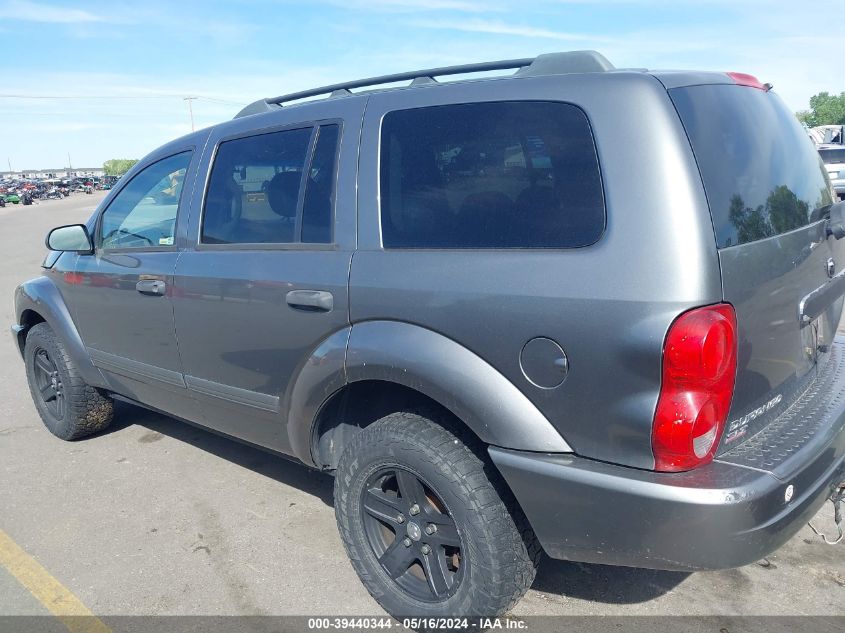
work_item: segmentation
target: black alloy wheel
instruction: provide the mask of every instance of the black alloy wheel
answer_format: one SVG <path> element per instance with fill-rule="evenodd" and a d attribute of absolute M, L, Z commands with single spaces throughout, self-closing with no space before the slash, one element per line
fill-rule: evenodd
<path fill-rule="evenodd" d="M 445 414 L 401 411 L 389 414 L 360 430 L 346 443 L 335 472 L 335 509 L 340 535 L 355 571 L 374 599 L 393 617 L 464 617 L 497 616 L 508 611 L 532 584 L 541 550 L 531 528 L 492 465 L 485 460 L 484 445 L 458 428 L 448 429 L 443 425 L 455 422 Z"/>
<path fill-rule="evenodd" d="M 366 538 L 376 558 L 383 569 L 402 589 L 416 599 L 425 602 L 438 602 L 448 599 L 458 589 L 463 575 L 461 565 L 464 549 L 454 520 L 445 504 L 433 488 L 420 477 L 402 467 L 396 466 L 380 469 L 369 478 L 364 489 L 360 505 Z"/>
<path fill-rule="evenodd" d="M 36 387 L 41 398 L 50 414 L 57 420 L 62 420 L 66 412 L 66 404 L 64 386 L 57 366 L 47 350 L 39 348 L 35 351 L 34 364 Z"/>

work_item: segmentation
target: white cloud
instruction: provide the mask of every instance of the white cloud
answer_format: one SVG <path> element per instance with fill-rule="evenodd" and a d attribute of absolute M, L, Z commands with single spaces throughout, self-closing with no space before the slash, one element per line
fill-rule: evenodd
<path fill-rule="evenodd" d="M 461 0 L 322 0 L 322 2 L 342 8 L 378 12 L 459 11 L 463 12 L 482 13 L 505 10 L 502 6 L 494 2 L 477 2 Z"/>
<path fill-rule="evenodd" d="M 33 22 L 75 24 L 108 21 L 101 16 L 85 10 L 33 2 L 25 0 L 12 0 L 0 6 L 0 18 L 28 21 Z"/>
<path fill-rule="evenodd" d="M 639 21 L 643 28 L 616 23 L 605 27 L 596 21 L 580 22 L 582 31 L 557 10 L 566 5 L 593 0 L 536 0 L 520 10 L 503 0 L 479 3 L 460 0 L 313 0 L 323 5 L 320 32 L 309 46 L 308 63 L 297 63 L 301 51 L 291 51 L 283 40 L 273 51 L 250 43 L 272 30 L 273 22 L 252 21 L 239 14 L 231 20 L 209 15 L 220 28 L 207 28 L 208 23 L 197 22 L 191 35 L 214 32 L 222 42 L 203 41 L 204 46 L 231 42 L 228 59 L 238 61 L 217 72 L 217 64 L 174 65 L 165 72 L 128 70 L 109 73 L 60 72 L 73 66 L 69 63 L 52 71 L 35 73 L 21 68 L 5 68 L 5 86 L 0 92 L 30 95 L 83 95 L 104 97 L 92 99 L 0 99 L 0 120 L 11 122 L 5 129 L 4 144 L 15 166 L 34 167 L 61 164 L 68 149 L 77 161 L 95 164 L 113 156 L 141 156 L 158 145 L 191 130 L 184 95 L 200 95 L 230 103 L 202 99 L 192 102 L 197 129 L 231 118 L 243 105 L 256 99 L 332 83 L 412 69 L 521 57 L 574 48 L 596 48 L 619 67 L 680 68 L 748 72 L 773 83 L 792 110 L 806 108 L 809 96 L 822 90 L 841 92 L 840 42 L 803 17 L 798 7 L 763 13 L 741 3 L 730 6 L 731 19 L 720 19 L 718 24 L 689 21 L 664 24 Z M 28 15 L 67 23 L 80 22 L 71 31 L 82 30 L 101 14 L 93 9 L 66 9 L 44 3 L 0 0 L 0 16 L 7 17 L 10 7 L 27 8 Z M 134 21 L 139 27 L 154 23 L 159 8 L 154 4 L 133 6 L 131 16 L 120 6 L 105 14 L 108 22 Z M 320 39 L 332 21 L 363 35 L 342 38 L 342 53 L 321 54 Z M 164 24 L 174 38 L 183 33 L 181 19 Z M 126 29 L 102 29 L 93 21 L 86 27 L 95 32 L 130 32 Z M 340 17 L 327 9 L 326 4 L 350 9 Z M 646 6 L 669 0 L 629 0 Z M 498 12 L 514 7 L 510 16 Z"/>
<path fill-rule="evenodd" d="M 459 22 L 449 22 L 430 20 L 414 20 L 411 25 L 424 28 L 454 30 L 468 32 L 501 35 L 510 35 L 531 38 L 543 38 L 570 41 L 600 41 L 608 39 L 581 33 L 570 33 L 497 21 L 477 20 L 467 20 Z"/>

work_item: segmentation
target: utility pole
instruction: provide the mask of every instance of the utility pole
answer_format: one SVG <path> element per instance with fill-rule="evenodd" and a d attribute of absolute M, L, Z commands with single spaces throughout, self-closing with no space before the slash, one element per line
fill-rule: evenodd
<path fill-rule="evenodd" d="M 72 171 L 72 167 L 71 158 L 69 153 L 69 151 L 67 155 L 68 157 L 68 177 L 71 177 L 75 175 Z"/>
<path fill-rule="evenodd" d="M 9 169 L 9 172 L 11 176 L 12 170 L 10 159 L 11 158 L 7 157 L 7 161 Z"/>
<path fill-rule="evenodd" d="M 198 98 L 194 96 L 189 96 L 182 99 L 187 102 L 188 106 L 192 132 L 195 131 L 194 121 L 192 109 L 192 101 Z"/>

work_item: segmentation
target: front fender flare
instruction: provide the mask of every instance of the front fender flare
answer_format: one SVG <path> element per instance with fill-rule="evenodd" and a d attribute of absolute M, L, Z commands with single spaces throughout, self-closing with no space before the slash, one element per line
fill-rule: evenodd
<path fill-rule="evenodd" d="M 61 294 L 51 279 L 44 275 L 21 284 L 15 291 L 15 315 L 18 323 L 21 324 L 23 314 L 28 310 L 32 310 L 41 316 L 53 330 L 63 343 L 68 354 L 72 359 L 84 381 L 91 386 L 102 387 L 106 386 L 103 376 L 97 368 L 93 365 Z"/>

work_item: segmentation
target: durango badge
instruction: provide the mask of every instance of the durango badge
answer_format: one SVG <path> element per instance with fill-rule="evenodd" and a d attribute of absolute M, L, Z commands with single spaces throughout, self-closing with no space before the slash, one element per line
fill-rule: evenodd
<path fill-rule="evenodd" d="M 742 417 L 729 423 L 727 428 L 727 432 L 725 442 L 730 443 L 741 437 L 745 434 L 749 423 L 774 407 L 782 401 L 782 394 L 778 394 L 763 405 L 751 411 Z"/>

